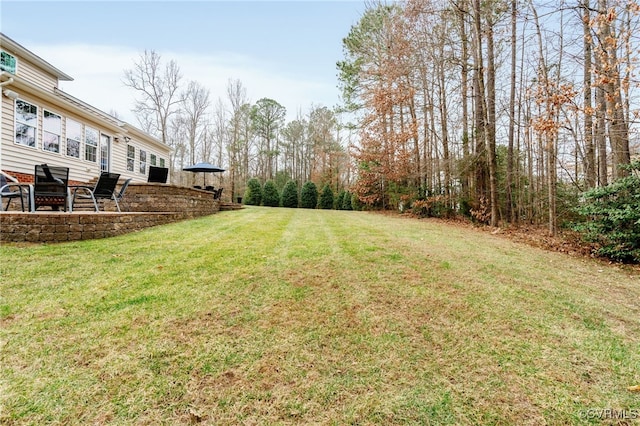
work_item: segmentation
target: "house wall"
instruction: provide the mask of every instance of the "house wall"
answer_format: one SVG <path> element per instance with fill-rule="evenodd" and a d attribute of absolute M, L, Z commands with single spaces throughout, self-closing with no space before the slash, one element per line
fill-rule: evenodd
<path fill-rule="evenodd" d="M 8 42 L 8 46 L 17 46 L 14 51 L 3 44 L 2 49 L 16 57 L 16 74 L 10 81 L 8 73 L 3 72 L 2 90 L 7 89 L 17 93 L 19 99 L 37 107 L 36 147 L 31 147 L 15 143 L 16 126 L 15 101 L 1 93 L 0 118 L 0 169 L 15 176 L 33 176 L 35 165 L 45 163 L 52 165 L 70 167 L 69 179 L 71 183 L 80 183 L 89 182 L 98 177 L 101 171 L 100 146 L 101 136 L 99 137 L 96 162 L 85 160 L 85 128 L 90 127 L 109 137 L 111 142 L 110 166 L 108 171 L 121 174 L 122 179 L 132 178 L 134 182 L 146 182 L 152 154 L 158 159 L 155 165 L 160 165 L 160 159 L 164 159 L 165 168 L 169 165 L 170 148 L 151 136 L 68 95 L 56 90 L 58 86 L 58 76 L 64 79 L 71 79 L 44 61 L 39 62 L 39 58 L 13 42 Z M 59 152 L 55 153 L 43 149 L 43 115 L 45 110 L 58 115 L 62 118 L 61 123 L 60 146 Z M 82 124 L 82 136 L 79 157 L 67 156 L 67 123 L 70 118 Z M 135 147 L 135 158 L 133 170 L 127 170 L 127 144 Z M 146 167 L 141 171 L 140 151 L 146 152 Z M 125 142 L 125 136 L 131 140 Z"/>
<path fill-rule="evenodd" d="M 84 128 L 88 126 L 99 131 L 101 135 L 108 135 L 111 141 L 111 172 L 120 173 L 122 178 L 132 178 L 136 181 L 145 182 L 150 162 L 150 154 L 155 154 L 158 158 L 163 158 L 168 165 L 168 152 L 161 152 L 159 148 L 142 140 L 131 139 L 130 143 L 126 143 L 121 135 L 116 143 L 116 133 L 109 130 L 97 120 L 92 120 L 75 112 L 28 93 L 22 94 L 18 98 L 38 107 L 36 147 L 31 147 L 15 143 L 15 101 L 2 95 L 2 146 L 0 150 L 0 163 L 3 169 L 9 173 L 16 173 L 33 174 L 35 164 L 46 163 L 70 168 L 70 180 L 78 182 L 87 182 L 100 174 L 100 151 L 98 146 L 98 157 L 96 163 L 85 160 L 84 138 L 82 140 L 79 158 L 66 155 L 66 129 L 67 119 L 72 119 L 82 124 L 84 136 Z M 62 131 L 60 145 L 60 152 L 56 153 L 43 150 L 43 116 L 44 110 L 60 115 L 62 119 Z M 133 171 L 127 170 L 127 144 L 136 147 L 136 157 Z M 140 170 L 140 150 L 146 151 L 147 157 L 147 165 L 144 174 Z"/>

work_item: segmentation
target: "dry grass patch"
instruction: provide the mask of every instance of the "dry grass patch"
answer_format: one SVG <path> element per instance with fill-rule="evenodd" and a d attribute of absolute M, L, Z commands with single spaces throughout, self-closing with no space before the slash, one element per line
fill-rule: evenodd
<path fill-rule="evenodd" d="M 640 394 L 627 391 L 627 386 L 640 384 L 640 280 L 637 274 L 591 261 L 540 250 L 479 232 L 430 221 L 352 212 L 259 208 L 248 208 L 105 240 L 46 246 L 0 248 L 3 259 L 0 310 L 2 346 L 0 369 L 2 384 L 0 421 L 7 424 L 86 423 L 156 424 L 587 424 L 587 409 L 640 410 Z"/>

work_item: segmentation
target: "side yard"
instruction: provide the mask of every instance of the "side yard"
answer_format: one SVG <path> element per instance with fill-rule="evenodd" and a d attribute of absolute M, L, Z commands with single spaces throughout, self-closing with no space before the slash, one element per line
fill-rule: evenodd
<path fill-rule="evenodd" d="M 640 394 L 631 388 L 640 384 L 640 274 L 590 259 L 547 251 L 474 229 L 433 221 L 349 211 L 249 207 L 111 238 L 46 245 L 1 245 L 0 277 L 0 423 L 5 424 L 364 424 L 534 424 L 601 424 L 603 409 L 640 417 Z"/>

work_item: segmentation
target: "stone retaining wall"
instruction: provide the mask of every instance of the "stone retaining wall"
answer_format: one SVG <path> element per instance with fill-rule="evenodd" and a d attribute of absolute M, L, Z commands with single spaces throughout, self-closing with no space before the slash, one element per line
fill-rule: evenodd
<path fill-rule="evenodd" d="M 83 240 L 110 237 L 140 230 L 146 228 L 187 219 L 188 217 L 182 213 L 125 213 L 121 214 L 108 212 L 104 213 L 62 213 L 46 212 L 26 213 L 4 212 L 0 214 L 0 242 L 35 242 L 39 243 Z"/>
<path fill-rule="evenodd" d="M 213 199 L 213 195 L 211 192 L 197 189 L 166 184 L 131 183 L 126 190 L 121 209 L 132 212 L 188 212 L 194 216 L 200 216 L 214 213 L 219 210 L 219 203 Z M 115 210 L 115 205 L 111 207 Z"/>
<path fill-rule="evenodd" d="M 122 213 L 118 213 L 113 202 L 105 206 L 106 211 L 97 213 L 93 211 L 56 212 L 43 210 L 32 213 L 11 211 L 7 212 L 0 212 L 0 242 L 61 242 L 110 237 L 150 227 L 212 214 L 219 212 L 220 204 L 210 192 L 171 185 L 138 183 L 131 183 L 128 188 L 121 203 Z"/>

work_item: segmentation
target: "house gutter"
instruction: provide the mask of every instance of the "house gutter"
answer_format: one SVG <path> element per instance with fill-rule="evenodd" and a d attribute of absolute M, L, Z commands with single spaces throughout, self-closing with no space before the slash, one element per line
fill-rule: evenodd
<path fill-rule="evenodd" d="M 78 114 L 97 124 L 102 126 L 116 133 L 122 132 L 122 128 L 118 125 L 119 121 L 105 113 L 85 103 L 75 99 L 56 88 L 51 92 L 44 89 L 17 76 L 6 81 L 4 84 L 10 84 L 17 91 L 23 91 L 27 97 L 38 97 L 54 104 L 61 103 L 65 108 Z"/>

